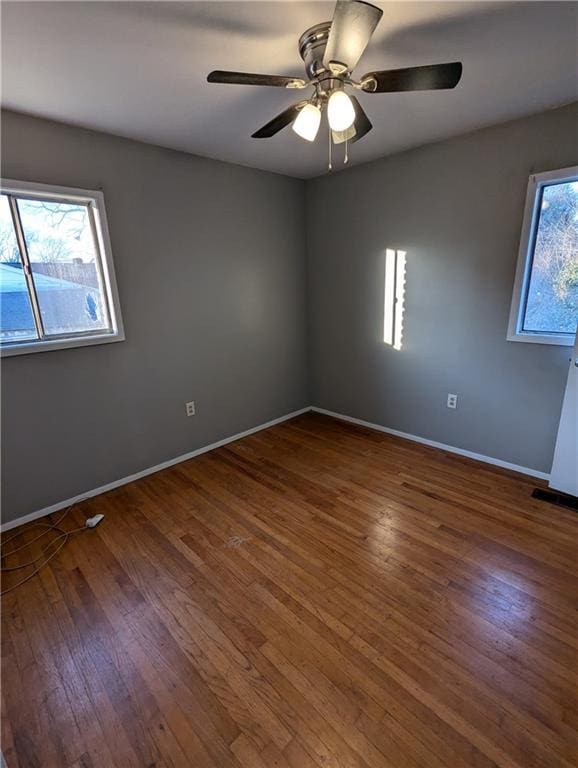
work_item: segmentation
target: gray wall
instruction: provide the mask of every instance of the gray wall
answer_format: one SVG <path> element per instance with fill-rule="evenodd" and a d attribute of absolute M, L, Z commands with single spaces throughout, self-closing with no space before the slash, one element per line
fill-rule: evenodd
<path fill-rule="evenodd" d="M 314 405 L 542 471 L 549 472 L 569 359 L 569 348 L 506 341 L 506 332 L 527 183 L 530 173 L 578 164 L 578 105 L 573 105 L 419 149 L 308 182 L 309 352 Z M 382 344 L 384 253 L 387 246 L 408 251 L 403 350 L 397 351 Z M 458 410 L 446 408 L 446 395 L 451 392 L 459 395 Z"/>
<path fill-rule="evenodd" d="M 578 163 L 576 136 L 578 105 L 574 105 L 419 149 L 306 183 L 8 112 L 2 114 L 2 172 L 5 177 L 104 190 L 127 340 L 121 343 L 8 358 L 2 361 L 3 520 L 11 520 L 311 404 L 543 471 L 549 471 L 567 370 L 568 348 L 507 342 L 505 337 L 528 174 Z M 384 253 L 387 246 L 407 250 L 408 260 L 403 350 L 395 351 L 382 342 Z M 460 395 L 456 412 L 444 406 L 448 391 Z M 184 401 L 196 400 L 197 417 L 184 416 Z"/>
<path fill-rule="evenodd" d="M 126 336 L 125 342 L 7 358 L 2 361 L 3 520 L 8 521 L 308 405 L 305 341 L 305 261 L 304 182 L 230 165 L 12 113 L 2 113 L 2 175 L 10 178 L 104 190 Z M 197 417 L 186 418 L 184 402 L 196 400 Z"/>

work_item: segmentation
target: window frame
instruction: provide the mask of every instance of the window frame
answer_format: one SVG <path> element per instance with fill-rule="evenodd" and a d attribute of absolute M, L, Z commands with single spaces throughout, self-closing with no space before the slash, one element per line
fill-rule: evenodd
<path fill-rule="evenodd" d="M 531 175 L 528 183 L 521 234 L 507 334 L 508 341 L 566 346 L 574 346 L 575 334 L 552 333 L 524 331 L 523 326 L 534 256 L 535 245 L 540 216 L 540 206 L 542 198 L 542 189 L 554 183 L 558 184 L 578 181 L 578 165 Z"/>
<path fill-rule="evenodd" d="M 29 341 L 0 342 L 0 357 L 4 357 L 110 343 L 125 340 L 124 330 L 114 266 L 103 191 L 93 190 L 29 182 L 1 178 L 0 183 L 0 193 L 31 199 L 39 199 L 78 203 L 87 206 L 96 250 L 96 267 L 100 274 L 103 287 L 105 309 L 112 331 L 79 333 Z M 30 275 L 25 274 L 32 308 L 34 315 L 38 312 L 37 298 L 33 294 Z M 20 252 L 23 233 L 15 223 L 15 232 Z M 25 265 L 29 261 L 26 250 L 20 255 Z M 12 200 L 8 200 L 12 211 Z M 42 317 L 40 323 L 42 328 Z"/>

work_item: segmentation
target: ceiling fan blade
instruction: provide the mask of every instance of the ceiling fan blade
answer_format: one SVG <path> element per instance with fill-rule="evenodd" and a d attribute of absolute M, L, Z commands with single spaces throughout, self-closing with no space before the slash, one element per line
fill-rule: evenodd
<path fill-rule="evenodd" d="M 355 112 L 355 118 L 354 122 L 350 128 L 344 131 L 332 131 L 333 144 L 340 144 L 346 141 L 353 143 L 357 141 L 367 134 L 371 130 L 373 126 L 355 95 L 349 95 L 353 104 Z"/>
<path fill-rule="evenodd" d="M 294 121 L 300 111 L 309 101 L 305 100 L 296 103 L 287 108 L 258 130 L 252 134 L 252 138 L 270 138 Z"/>
<path fill-rule="evenodd" d="M 207 77 L 207 82 L 211 83 L 234 84 L 268 86 L 291 88 L 303 88 L 307 85 L 306 81 L 301 78 L 275 75 L 270 75 L 247 73 L 228 71 L 214 70 Z"/>
<path fill-rule="evenodd" d="M 366 48 L 377 25 L 383 13 L 380 9 L 366 2 L 359 0 L 337 0 L 336 6 L 326 47 L 323 62 L 326 67 L 337 72 L 350 71 L 354 69 Z M 334 67 L 330 66 L 333 61 Z"/>
<path fill-rule="evenodd" d="M 350 94 L 350 98 L 354 106 L 355 113 L 356 115 L 354 123 L 355 131 L 355 135 L 351 140 L 352 143 L 357 141 L 367 134 L 373 127 L 371 122 L 356 97 Z"/>
<path fill-rule="evenodd" d="M 462 74 L 462 63 L 458 62 L 448 63 L 366 73 L 361 80 L 362 89 L 369 93 L 400 92 L 407 91 L 447 89 L 454 88 L 458 83 Z"/>

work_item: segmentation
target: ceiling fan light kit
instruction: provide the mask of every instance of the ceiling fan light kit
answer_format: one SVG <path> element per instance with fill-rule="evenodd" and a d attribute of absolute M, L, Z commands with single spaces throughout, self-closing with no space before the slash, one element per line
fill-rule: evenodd
<path fill-rule="evenodd" d="M 307 78 L 273 75 L 255 74 L 215 70 L 206 79 L 211 83 L 272 86 L 296 90 L 312 87 L 314 91 L 310 98 L 302 100 L 290 106 L 253 134 L 253 138 L 270 138 L 290 124 L 297 135 L 311 143 L 318 135 L 322 112 L 326 110 L 329 126 L 329 143 L 338 144 L 358 141 L 372 129 L 372 125 L 357 98 L 345 92 L 345 87 L 371 94 L 410 91 L 452 89 L 458 84 L 462 73 L 462 63 L 456 62 L 370 72 L 357 81 L 352 78 L 353 71 L 361 58 L 382 15 L 381 9 L 361 0 L 337 0 L 332 22 L 319 23 L 305 31 L 299 39 L 299 53 L 304 62 Z"/>

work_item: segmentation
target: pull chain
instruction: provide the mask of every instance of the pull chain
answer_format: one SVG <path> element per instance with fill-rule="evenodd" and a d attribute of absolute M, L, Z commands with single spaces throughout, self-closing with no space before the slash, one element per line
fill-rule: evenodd
<path fill-rule="evenodd" d="M 347 164 L 349 159 L 348 154 L 348 140 L 346 136 L 345 143 L 345 149 L 344 164 Z"/>
<path fill-rule="evenodd" d="M 328 135 L 329 141 L 329 152 L 328 171 L 331 172 L 332 170 L 332 133 L 330 125 L 329 127 L 329 131 Z"/>

